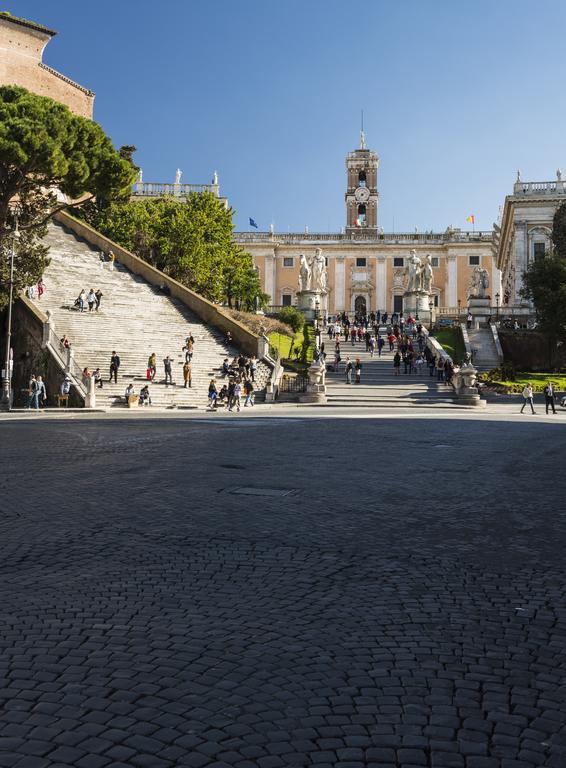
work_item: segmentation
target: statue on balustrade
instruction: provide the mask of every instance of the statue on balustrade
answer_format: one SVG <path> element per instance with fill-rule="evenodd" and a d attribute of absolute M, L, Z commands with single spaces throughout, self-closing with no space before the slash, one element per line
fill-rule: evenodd
<path fill-rule="evenodd" d="M 182 171 L 178 168 L 176 171 L 175 178 L 175 185 L 179 185 L 181 182 Z"/>

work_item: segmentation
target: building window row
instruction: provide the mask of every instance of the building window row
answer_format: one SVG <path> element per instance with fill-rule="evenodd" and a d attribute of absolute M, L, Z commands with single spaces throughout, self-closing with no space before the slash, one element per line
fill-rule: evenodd
<path fill-rule="evenodd" d="M 545 243 L 542 242 L 538 243 L 534 243 L 534 260 L 545 257 Z M 468 260 L 469 266 L 480 266 L 480 255 L 469 255 Z M 294 257 L 283 257 L 283 267 L 290 268 L 294 268 Z M 402 257 L 393 257 L 393 267 L 405 267 L 405 259 Z M 356 267 L 367 267 L 367 257 L 356 257 Z M 431 256 L 431 266 L 438 269 L 440 260 L 438 256 Z M 328 257 L 325 257 L 326 266 L 328 266 Z"/>

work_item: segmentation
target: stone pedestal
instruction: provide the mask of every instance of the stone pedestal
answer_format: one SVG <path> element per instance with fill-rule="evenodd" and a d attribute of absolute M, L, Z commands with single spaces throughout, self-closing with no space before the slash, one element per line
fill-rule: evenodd
<path fill-rule="evenodd" d="M 477 297 L 469 297 L 468 304 L 469 312 L 473 318 L 473 324 L 476 328 L 486 325 L 488 320 L 492 313 L 491 304 L 491 299 L 488 297 L 483 298 Z"/>
<path fill-rule="evenodd" d="M 86 389 L 87 391 L 85 401 L 85 407 L 94 409 L 96 406 L 95 381 L 94 378 L 90 377 L 86 382 Z"/>
<path fill-rule="evenodd" d="M 306 392 L 300 396 L 299 401 L 305 403 L 322 404 L 326 403 L 326 389 L 325 382 L 326 368 L 324 364 L 319 361 L 313 361 L 308 370 L 309 381 Z"/>
<path fill-rule="evenodd" d="M 430 300 L 429 294 L 422 291 L 411 291 L 405 293 L 403 299 L 403 314 L 406 319 L 410 313 L 415 319 L 418 314 L 419 321 L 425 324 L 429 323 L 431 319 Z"/>
<path fill-rule="evenodd" d="M 477 386 L 477 370 L 469 363 L 465 363 L 460 367 L 455 369 L 452 378 L 452 384 L 455 394 L 455 402 L 459 405 L 482 407 L 486 407 L 486 401 L 481 399 L 479 393 Z"/>
<path fill-rule="evenodd" d="M 316 316 L 317 304 L 318 303 L 319 312 L 323 311 L 326 304 L 326 294 L 320 291 L 311 289 L 297 292 L 297 309 L 302 312 L 307 320 L 314 320 Z"/>

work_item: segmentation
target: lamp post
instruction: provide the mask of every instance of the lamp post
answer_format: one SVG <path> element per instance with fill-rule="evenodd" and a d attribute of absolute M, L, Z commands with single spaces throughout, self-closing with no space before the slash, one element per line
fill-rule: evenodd
<path fill-rule="evenodd" d="M 498 291 L 495 296 L 496 302 L 496 319 L 498 322 L 499 318 L 499 309 L 500 295 Z"/>
<path fill-rule="evenodd" d="M 433 298 L 429 299 L 429 304 L 430 322 L 430 326 L 432 329 L 433 321 L 433 313 L 434 303 L 432 299 Z"/>
<path fill-rule="evenodd" d="M 461 299 L 459 299 L 457 300 L 458 308 L 458 323 L 460 322 L 461 318 Z"/>
<path fill-rule="evenodd" d="M 11 410 L 12 402 L 11 379 L 13 362 L 11 352 L 12 303 L 13 299 L 14 265 L 16 242 L 20 235 L 18 224 L 18 215 L 16 211 L 14 215 L 14 227 L 11 238 L 10 261 L 9 297 L 8 312 L 5 343 L 6 344 L 2 387 L 2 397 L 0 403 L 2 410 Z"/>

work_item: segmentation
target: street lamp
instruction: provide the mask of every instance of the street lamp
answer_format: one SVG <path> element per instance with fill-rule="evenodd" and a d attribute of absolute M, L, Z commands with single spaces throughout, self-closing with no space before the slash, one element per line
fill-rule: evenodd
<path fill-rule="evenodd" d="M 431 328 L 432 327 L 433 319 L 433 314 L 434 302 L 432 298 L 430 298 L 429 301 L 430 324 Z"/>
<path fill-rule="evenodd" d="M 11 352 L 11 337 L 12 315 L 13 290 L 14 278 L 14 263 L 16 247 L 16 242 L 20 235 L 18 224 L 18 213 L 14 212 L 14 227 L 11 238 L 10 261 L 9 300 L 5 345 L 6 343 L 4 368 L 2 382 L 2 397 L 0 403 L 2 410 L 11 410 L 12 402 L 11 379 L 13 362 Z"/>
<path fill-rule="evenodd" d="M 458 308 L 458 322 L 460 322 L 461 314 L 461 299 L 459 299 L 457 300 Z"/>
<path fill-rule="evenodd" d="M 498 291 L 495 296 L 496 302 L 496 319 L 499 320 L 499 309 L 500 295 Z"/>

